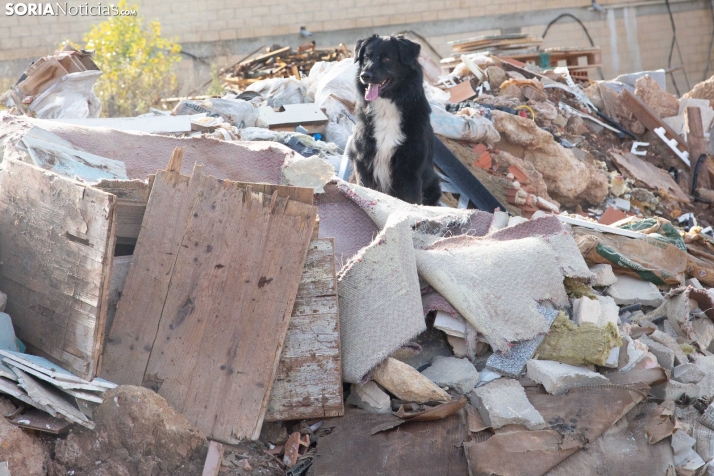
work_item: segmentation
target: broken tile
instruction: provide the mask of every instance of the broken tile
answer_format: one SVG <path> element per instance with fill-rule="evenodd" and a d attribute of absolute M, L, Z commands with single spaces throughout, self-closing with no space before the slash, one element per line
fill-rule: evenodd
<path fill-rule="evenodd" d="M 528 400 L 524 390 L 518 381 L 511 379 L 499 379 L 473 390 L 470 395 L 471 404 L 477 408 L 485 424 L 494 429 L 513 424 L 526 426 L 529 430 L 536 430 L 545 428 L 546 424 L 543 418 Z"/>

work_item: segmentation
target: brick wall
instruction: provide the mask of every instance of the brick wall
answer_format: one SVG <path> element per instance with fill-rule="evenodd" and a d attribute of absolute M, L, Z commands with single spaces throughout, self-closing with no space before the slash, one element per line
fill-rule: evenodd
<path fill-rule="evenodd" d="M 139 14 L 149 20 L 160 20 L 164 36 L 175 37 L 193 50 L 211 44 L 210 53 L 202 55 L 211 63 L 222 67 L 254 48 L 257 36 L 261 43 L 270 44 L 271 37 L 299 43 L 298 28 L 305 25 L 312 32 L 336 32 L 329 36 L 335 43 L 342 41 L 352 43 L 357 36 L 375 30 L 386 33 L 390 26 L 431 31 L 427 39 L 443 56 L 451 53 L 446 41 L 487 34 L 497 34 L 511 16 L 514 22 L 507 26 L 540 36 L 548 21 L 564 11 L 569 11 L 582 18 L 596 44 L 602 48 L 603 72 L 609 78 L 621 73 L 645 69 L 666 68 L 671 36 L 669 18 L 661 4 L 634 0 L 598 0 L 601 5 L 612 7 L 616 14 L 611 23 L 606 15 L 586 10 L 590 0 L 271 0 L 251 1 L 209 0 L 201 2 L 186 0 L 138 1 Z M 30 17 L 6 16 L 0 10 L 0 76 L 17 77 L 30 60 L 51 53 L 62 40 L 69 39 L 81 43 L 82 35 L 104 17 Z M 705 0 L 671 0 L 685 67 L 692 85 L 701 80 L 704 72 L 712 26 L 712 17 Z M 585 35 L 577 23 L 568 20 L 552 25 L 544 46 L 589 46 Z M 193 85 L 206 79 L 209 69 L 197 62 L 184 61 L 180 64 L 182 81 Z M 682 71 L 674 74 L 681 91 L 686 89 Z M 629 21 L 624 20 L 621 5 L 638 4 L 627 10 Z M 489 29 L 491 18 L 500 19 L 500 29 Z M 468 30 L 471 20 L 481 26 L 473 31 Z M 611 27 L 614 23 L 616 43 L 611 42 Z M 680 63 L 676 53 L 672 65 L 677 67 Z M 628 29 L 631 38 L 637 41 L 628 43 Z"/>

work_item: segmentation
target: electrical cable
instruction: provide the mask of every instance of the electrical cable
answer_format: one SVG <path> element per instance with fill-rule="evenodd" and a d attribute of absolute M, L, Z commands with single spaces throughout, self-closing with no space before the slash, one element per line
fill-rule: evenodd
<path fill-rule="evenodd" d="M 692 89 L 691 87 L 686 70 L 684 66 L 684 62 L 679 44 L 677 39 L 676 30 L 674 19 L 669 0 L 665 0 L 665 2 L 670 19 L 672 30 L 673 35 L 668 60 L 668 68 L 671 68 L 672 58 L 674 51 L 675 46 L 677 47 L 678 55 L 681 63 L 683 67 L 683 71 L 688 90 Z M 678 88 L 673 73 L 672 76 L 672 81 L 678 96 L 681 96 L 680 92 Z"/>
<path fill-rule="evenodd" d="M 576 21 L 581 27 L 586 35 L 591 46 L 595 47 L 595 43 L 590 35 L 588 30 L 581 20 L 572 14 L 568 13 L 563 13 L 556 17 L 555 19 L 548 23 L 541 37 L 544 39 L 549 31 L 550 27 L 561 19 L 565 17 L 569 17 Z M 598 72 L 602 80 L 605 80 L 604 75 L 602 71 L 602 68 L 598 66 Z M 540 50 L 540 47 L 536 48 Z"/>

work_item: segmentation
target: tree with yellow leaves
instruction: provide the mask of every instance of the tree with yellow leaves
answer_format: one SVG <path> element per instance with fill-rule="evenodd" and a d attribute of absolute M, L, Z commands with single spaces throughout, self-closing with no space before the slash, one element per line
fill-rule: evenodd
<path fill-rule="evenodd" d="M 107 20 L 95 26 L 84 36 L 85 50 L 95 50 L 94 60 L 103 73 L 95 85 L 95 91 L 102 102 L 104 115 L 108 117 L 133 116 L 147 111 L 149 107 L 157 105 L 162 97 L 169 94 L 174 95 L 177 89 L 177 78 L 172 69 L 173 65 L 181 60 L 180 52 L 181 48 L 176 39 L 161 38 L 161 27 L 159 21 L 150 21 L 144 27 L 144 18 L 136 16 L 112 16 Z M 137 9 L 137 5 L 127 6 L 126 0 L 121 0 L 118 4 L 119 10 Z"/>

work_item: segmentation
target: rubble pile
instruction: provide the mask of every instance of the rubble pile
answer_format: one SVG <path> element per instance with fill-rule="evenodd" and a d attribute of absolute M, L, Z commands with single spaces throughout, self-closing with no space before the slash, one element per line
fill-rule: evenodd
<path fill-rule="evenodd" d="M 0 289 L 7 294 L 0 318 L 0 424 L 0 473 L 26 474 L 275 475 L 380 474 L 659 474 L 702 475 L 714 472 L 714 238 L 712 211 L 714 171 L 708 157 L 714 112 L 702 84 L 680 99 L 666 92 L 663 70 L 624 75 L 609 81 L 588 81 L 564 67 L 545 68 L 482 52 L 479 38 L 457 43 L 460 53 L 444 63 L 443 75 L 423 84 L 436 137 L 434 161 L 444 193 L 439 207 L 413 205 L 351 182 L 351 165 L 344 151 L 354 126 L 356 63 L 348 55 L 327 57 L 312 45 L 289 56 L 283 47 L 238 65 L 227 82 L 237 86 L 220 98 L 182 99 L 169 115 L 155 110 L 135 118 L 100 118 L 74 107 L 49 119 L 31 111 L 37 97 L 19 86 L 33 82 L 36 67 L 7 96 L 11 109 L 0 117 Z M 85 58 L 86 52 L 59 52 L 42 63 Z M 533 38 L 515 36 L 503 44 L 528 45 Z"/>
<path fill-rule="evenodd" d="M 277 45 L 266 48 L 265 52 L 255 57 L 243 61 L 223 73 L 222 79 L 229 89 L 237 88 L 241 91 L 256 81 L 274 78 L 299 78 L 303 75 L 307 75 L 315 63 L 338 61 L 351 56 L 351 52 L 342 43 L 337 49 L 317 49 L 315 40 L 301 45 L 295 50 L 288 46 L 284 47 Z"/>

